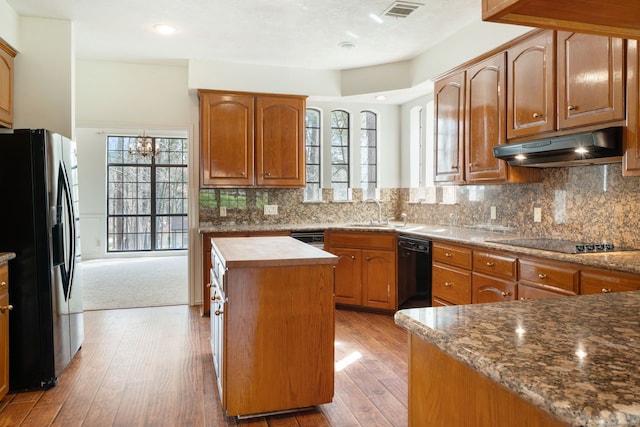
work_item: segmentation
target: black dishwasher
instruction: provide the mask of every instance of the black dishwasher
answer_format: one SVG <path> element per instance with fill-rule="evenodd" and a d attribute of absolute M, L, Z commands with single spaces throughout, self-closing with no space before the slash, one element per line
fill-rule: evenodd
<path fill-rule="evenodd" d="M 423 238 L 412 236 L 398 236 L 398 303 L 401 308 L 414 307 L 422 307 L 431 306 L 431 294 L 432 282 L 431 278 L 432 262 L 432 244 L 430 240 Z"/>

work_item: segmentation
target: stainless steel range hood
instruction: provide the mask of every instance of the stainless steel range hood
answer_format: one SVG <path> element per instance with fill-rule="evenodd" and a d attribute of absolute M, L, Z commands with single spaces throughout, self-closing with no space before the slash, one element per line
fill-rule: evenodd
<path fill-rule="evenodd" d="M 555 137 L 520 143 L 499 145 L 493 147 L 494 157 L 505 160 L 512 166 L 539 167 L 552 167 L 575 166 L 583 164 L 590 164 L 613 163 L 621 161 L 622 155 L 622 126 L 602 129 L 590 132 Z"/>

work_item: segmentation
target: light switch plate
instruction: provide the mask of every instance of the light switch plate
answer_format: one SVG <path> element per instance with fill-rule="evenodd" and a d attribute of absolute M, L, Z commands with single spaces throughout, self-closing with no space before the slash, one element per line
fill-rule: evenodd
<path fill-rule="evenodd" d="M 225 206 L 221 206 L 220 209 L 219 216 L 222 217 L 226 217 L 227 215 L 227 207 Z"/>
<path fill-rule="evenodd" d="M 278 215 L 278 205 L 264 205 L 264 215 Z"/>
<path fill-rule="evenodd" d="M 497 217 L 496 207 L 495 206 L 491 206 L 490 209 L 490 219 L 495 220 Z"/>

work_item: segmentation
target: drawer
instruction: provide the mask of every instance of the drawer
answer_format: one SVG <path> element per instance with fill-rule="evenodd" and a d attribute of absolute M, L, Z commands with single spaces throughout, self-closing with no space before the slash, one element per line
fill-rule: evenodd
<path fill-rule="evenodd" d="M 540 284 L 546 286 L 562 289 L 576 295 L 578 290 L 579 270 L 575 265 L 558 262 L 528 259 L 519 259 L 519 280 Z"/>
<path fill-rule="evenodd" d="M 449 306 L 456 305 L 446 301 L 445 301 L 436 297 L 433 297 L 432 300 L 432 307 L 436 307 Z"/>
<path fill-rule="evenodd" d="M 506 301 L 512 301 L 516 299 L 516 282 L 503 280 L 487 276 L 474 272 L 472 275 L 472 300 L 473 304 L 480 303 L 501 302 Z"/>
<path fill-rule="evenodd" d="M 454 245 L 445 244 L 438 242 L 434 242 L 432 248 L 432 253 L 433 261 L 442 263 L 470 270 L 472 265 L 472 253 L 471 249 Z"/>
<path fill-rule="evenodd" d="M 473 270 L 490 275 L 512 280 L 516 280 L 517 274 L 517 263 L 515 258 L 492 252 L 477 250 L 473 250 Z"/>
<path fill-rule="evenodd" d="M 549 298 L 553 298 L 570 295 L 572 294 L 563 293 L 556 291 L 551 290 L 548 288 L 544 288 L 526 285 L 522 284 L 518 284 L 517 291 L 519 301 L 520 300 L 528 300 Z"/>
<path fill-rule="evenodd" d="M 350 232 L 330 232 L 328 238 L 329 242 L 328 243 L 329 247 L 348 247 L 360 249 L 371 249 L 396 250 L 397 240 L 395 232 L 370 232 L 366 233 Z"/>
<path fill-rule="evenodd" d="M 606 270 L 600 270 L 595 269 L 591 270 L 582 270 L 580 274 L 580 294 L 586 294 L 603 293 L 627 291 L 631 291 L 640 289 L 640 276 L 631 274 L 615 272 Z"/>
<path fill-rule="evenodd" d="M 9 279 L 8 278 L 8 263 L 3 263 L 5 264 L 0 265 L 0 293 L 7 292 L 8 290 Z"/>
<path fill-rule="evenodd" d="M 471 273 L 467 271 L 462 270 L 443 265 L 434 264 L 432 272 L 432 296 L 448 301 L 455 304 L 471 304 Z"/>

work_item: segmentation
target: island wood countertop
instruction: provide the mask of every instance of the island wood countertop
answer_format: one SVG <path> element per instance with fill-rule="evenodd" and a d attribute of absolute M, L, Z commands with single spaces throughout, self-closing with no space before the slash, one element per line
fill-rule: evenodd
<path fill-rule="evenodd" d="M 439 349 L 565 423 L 574 426 L 640 426 L 640 291 L 535 300 L 401 310 L 395 314 L 395 322 L 413 334 Z"/>
<path fill-rule="evenodd" d="M 259 267 L 319 264 L 336 264 L 339 257 L 287 236 L 258 236 L 256 237 L 228 237 L 212 238 L 212 243 L 225 261 L 226 267 Z"/>

